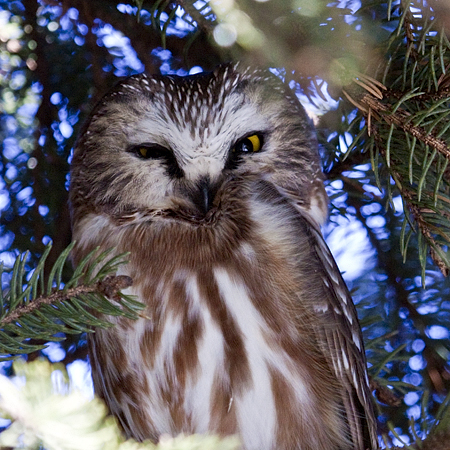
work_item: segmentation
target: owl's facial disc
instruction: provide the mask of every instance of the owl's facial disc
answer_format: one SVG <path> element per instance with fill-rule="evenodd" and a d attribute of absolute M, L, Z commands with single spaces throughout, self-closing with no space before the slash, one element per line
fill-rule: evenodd
<path fill-rule="evenodd" d="M 308 119 L 297 99 L 276 77 L 264 71 L 254 71 L 226 65 L 214 73 L 188 77 L 135 75 L 118 84 L 95 108 L 74 152 L 71 174 L 71 198 L 74 222 L 88 211 L 100 212 L 120 220 L 135 216 L 140 221 L 184 216 L 184 220 L 203 221 L 214 215 L 225 217 L 222 213 L 240 208 L 252 193 L 255 180 L 262 180 L 275 186 L 282 195 L 321 224 L 326 216 L 326 196 L 321 183 L 322 178 L 315 136 Z"/>
<path fill-rule="evenodd" d="M 265 131 L 250 131 L 242 135 L 237 139 L 230 139 L 228 145 L 221 146 L 221 151 L 217 154 L 211 153 L 212 145 L 210 141 L 196 147 L 195 143 L 178 139 L 164 145 L 154 142 L 145 142 L 129 146 L 125 151 L 141 162 L 141 169 L 153 177 L 157 170 L 166 172 L 164 177 L 171 188 L 167 193 L 168 206 L 159 210 L 163 213 L 161 217 L 165 217 L 164 210 L 170 212 L 169 217 L 173 218 L 179 216 L 184 220 L 191 217 L 194 222 L 207 220 L 213 216 L 218 209 L 218 203 L 214 200 L 226 181 L 235 176 L 240 168 L 248 172 L 249 168 L 245 165 L 252 159 L 253 155 L 265 151 L 264 145 L 265 137 L 269 134 Z M 187 158 L 180 150 L 190 146 L 192 150 Z"/>

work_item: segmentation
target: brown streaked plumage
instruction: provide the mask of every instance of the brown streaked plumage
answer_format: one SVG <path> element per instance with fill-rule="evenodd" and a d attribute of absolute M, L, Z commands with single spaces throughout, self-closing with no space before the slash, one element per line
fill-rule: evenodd
<path fill-rule="evenodd" d="M 225 64 L 212 73 L 190 77 L 134 76 L 120 83 L 95 108 L 76 147 L 72 163 L 70 196 L 74 238 L 77 242 L 74 252 L 75 263 L 97 246 L 131 252 L 129 262 L 123 272 L 134 280 L 129 291 L 147 305 L 144 318 L 134 321 L 118 317 L 115 328 L 97 331 L 90 339 L 90 355 L 95 389 L 119 420 L 127 436 L 157 441 L 160 434 L 198 433 L 239 434 L 244 450 L 361 450 L 377 448 L 375 424 L 368 387 L 362 338 L 352 300 L 319 230 L 327 210 L 314 133 L 296 97 L 272 74 Z"/>

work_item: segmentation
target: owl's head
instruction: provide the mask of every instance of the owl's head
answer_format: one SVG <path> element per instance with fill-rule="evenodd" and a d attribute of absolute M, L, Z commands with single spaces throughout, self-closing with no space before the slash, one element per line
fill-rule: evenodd
<path fill-rule="evenodd" d="M 213 208 L 219 208 L 217 198 L 230 180 L 239 180 L 244 185 L 261 179 L 273 184 L 279 192 L 308 214 L 318 223 L 324 222 L 327 212 L 327 203 L 324 191 L 314 131 L 302 107 L 296 97 L 277 77 L 266 71 L 244 69 L 237 65 L 223 65 L 211 73 L 204 73 L 186 77 L 135 75 L 121 82 L 101 100 L 92 113 L 78 142 L 73 157 L 71 176 L 71 203 L 74 220 L 87 212 L 103 213 L 118 218 L 137 213 L 155 217 L 171 210 L 171 218 L 176 217 L 177 211 L 194 220 L 201 220 Z"/>

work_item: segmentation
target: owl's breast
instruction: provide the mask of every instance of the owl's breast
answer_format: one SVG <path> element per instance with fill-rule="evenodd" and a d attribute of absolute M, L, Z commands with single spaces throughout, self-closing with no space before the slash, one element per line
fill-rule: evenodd
<path fill-rule="evenodd" d="M 295 435 L 304 418 L 317 414 L 317 404 L 327 405 L 321 424 L 334 420 L 327 416 L 334 394 L 330 391 L 328 396 L 309 372 L 314 369 L 326 374 L 326 368 L 312 347 L 309 336 L 299 334 L 295 321 L 290 320 L 283 295 L 270 277 L 266 280 L 251 275 L 257 273 L 251 265 L 241 264 L 248 271 L 244 275 L 239 269 L 224 266 L 204 267 L 197 270 L 177 269 L 152 283 L 137 284 L 134 288 L 140 299 L 148 304 L 147 317 L 127 327 L 116 326 L 115 349 L 122 345 L 128 361 L 126 368 L 122 367 L 120 377 L 130 370 L 138 379 L 141 412 L 152 429 L 150 435 L 211 432 L 223 435 L 239 434 L 247 450 L 256 450 L 278 448 L 295 449 Z M 130 431 L 138 426 L 132 412 L 125 418 Z M 289 444 L 284 447 L 280 445 L 281 436 Z M 139 436 L 149 437 L 149 433 L 144 430 Z M 309 422 L 309 433 L 316 428 Z M 278 423 L 283 423 L 288 427 L 281 429 Z"/>
<path fill-rule="evenodd" d="M 289 208 L 281 208 L 277 199 L 271 202 L 261 195 L 255 195 L 245 204 L 241 216 L 237 211 L 233 219 L 225 217 L 211 226 L 195 226 L 174 221 L 138 226 L 130 233 L 118 230 L 119 251 L 131 251 L 127 272 L 133 279 L 132 293 L 147 306 L 144 317 L 133 323 L 122 318 L 114 329 L 96 333 L 91 344 L 102 351 L 91 352 L 95 387 L 107 400 L 112 411 L 120 418 L 127 433 L 137 439 L 156 438 L 162 434 L 197 433 L 239 434 L 246 450 L 335 448 L 333 443 L 345 439 L 337 434 L 345 428 L 339 413 L 339 401 L 332 381 L 325 388 L 316 374 L 332 379 L 327 363 L 319 352 L 311 332 L 311 312 L 302 301 L 302 291 L 311 263 L 303 252 L 307 253 L 307 238 L 295 227 L 294 214 Z M 112 363 L 119 353 L 123 357 L 121 365 Z M 303 436 L 301 445 L 297 436 Z"/>

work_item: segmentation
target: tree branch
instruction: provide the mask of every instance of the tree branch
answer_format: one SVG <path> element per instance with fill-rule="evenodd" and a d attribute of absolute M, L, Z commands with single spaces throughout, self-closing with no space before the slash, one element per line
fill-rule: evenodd
<path fill-rule="evenodd" d="M 377 113 L 379 117 L 383 118 L 388 125 L 395 124 L 405 131 L 436 150 L 443 155 L 450 161 L 450 149 L 444 140 L 437 138 L 428 132 L 422 127 L 413 125 L 410 120 L 410 114 L 399 107 L 394 113 L 391 112 L 391 108 L 369 94 L 365 94 L 359 101 L 359 102 L 368 106 L 372 112 Z M 368 117 L 367 110 L 363 109 L 362 111 L 366 118 Z"/>
<path fill-rule="evenodd" d="M 81 285 L 74 287 L 64 291 L 57 290 L 48 296 L 41 296 L 37 298 L 25 305 L 18 307 L 0 321 L 0 325 L 3 326 L 18 320 L 23 316 L 31 313 L 37 310 L 43 305 L 48 305 L 62 302 L 81 295 L 96 292 L 112 298 L 117 299 L 117 294 L 119 290 L 124 289 L 132 285 L 132 279 L 127 276 L 119 275 L 121 276 L 109 276 L 102 280 L 91 286 Z"/>

